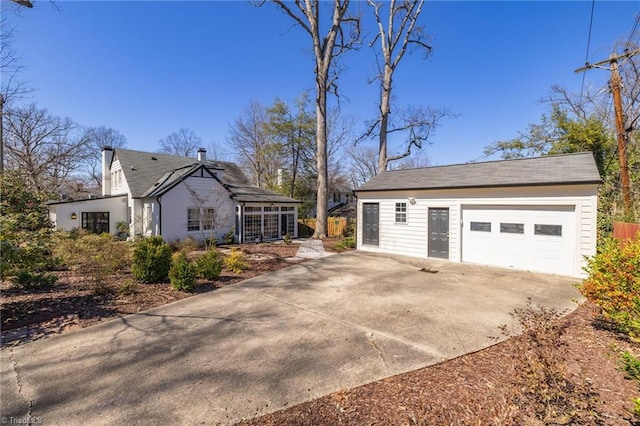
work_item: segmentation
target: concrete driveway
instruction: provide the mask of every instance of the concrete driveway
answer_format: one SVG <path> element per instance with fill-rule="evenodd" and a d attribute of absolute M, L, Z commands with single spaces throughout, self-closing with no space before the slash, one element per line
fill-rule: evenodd
<path fill-rule="evenodd" d="M 492 344 L 491 336 L 499 336 L 499 324 L 515 324 L 508 312 L 525 304 L 528 296 L 538 303 L 561 310 L 575 308 L 571 299 L 580 297 L 572 285 L 576 279 L 444 262 L 420 260 L 355 252 L 314 260 L 202 295 L 53 338 L 1 351 L 1 416 L 22 419 L 29 414 L 45 424 L 227 424 L 309 400 L 340 389 L 349 388 L 481 349 Z M 437 273 L 420 272 L 423 267 L 435 269 Z"/>

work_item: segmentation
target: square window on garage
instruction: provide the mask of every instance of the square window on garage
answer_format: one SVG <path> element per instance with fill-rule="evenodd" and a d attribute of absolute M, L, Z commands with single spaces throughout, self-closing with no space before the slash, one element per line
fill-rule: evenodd
<path fill-rule="evenodd" d="M 473 231 L 487 232 L 491 232 L 491 222 L 477 222 L 471 221 L 470 224 L 470 230 Z"/>
<path fill-rule="evenodd" d="M 537 235 L 558 236 L 562 236 L 562 225 L 554 225 L 538 224 L 534 224 L 534 234 Z"/>
<path fill-rule="evenodd" d="M 406 203 L 395 203 L 395 223 L 406 223 L 407 221 L 406 211 L 407 211 Z"/>
<path fill-rule="evenodd" d="M 500 223 L 500 233 L 522 234 L 524 234 L 524 224 L 522 223 Z"/>

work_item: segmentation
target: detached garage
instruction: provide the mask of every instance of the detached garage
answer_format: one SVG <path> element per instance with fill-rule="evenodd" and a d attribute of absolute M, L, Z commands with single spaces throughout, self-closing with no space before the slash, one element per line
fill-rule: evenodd
<path fill-rule="evenodd" d="M 597 230 L 597 190 L 601 180 L 592 153 L 574 154 L 383 172 L 356 190 L 358 201 L 357 242 L 359 250 L 422 257 L 428 257 L 579 277 L 584 275 L 585 257 L 595 254 Z"/>

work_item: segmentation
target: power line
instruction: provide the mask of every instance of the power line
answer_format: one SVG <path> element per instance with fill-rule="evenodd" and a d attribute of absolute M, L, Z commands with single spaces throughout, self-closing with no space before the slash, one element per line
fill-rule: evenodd
<path fill-rule="evenodd" d="M 593 22 L 595 4 L 595 0 L 592 0 L 590 18 L 587 43 L 585 59 L 585 64 L 588 64 L 591 38 Z M 582 105 L 582 100 L 584 87 L 585 83 L 586 73 L 583 73 L 582 78 L 581 88 L 579 100 L 579 105 Z"/>
<path fill-rule="evenodd" d="M 615 114 L 615 120 L 617 132 L 618 150 L 620 173 L 620 178 L 623 198 L 624 212 L 626 217 L 632 214 L 631 189 L 627 158 L 627 151 L 626 147 L 627 141 L 627 135 L 625 130 L 624 115 L 621 97 L 622 80 L 619 71 L 618 61 L 621 59 L 628 59 L 635 55 L 640 54 L 640 47 L 632 51 L 626 50 L 624 54 L 618 54 L 612 53 L 609 58 L 592 64 L 588 63 L 583 67 L 579 68 L 574 72 L 583 72 L 592 68 L 599 67 L 608 63 L 611 74 L 610 84 L 613 98 Z"/>
<path fill-rule="evenodd" d="M 635 22 L 630 33 L 628 40 L 626 44 L 628 46 L 630 46 L 632 42 L 636 32 L 637 31 L 640 24 L 640 14 L 639 12 L 636 16 Z"/>

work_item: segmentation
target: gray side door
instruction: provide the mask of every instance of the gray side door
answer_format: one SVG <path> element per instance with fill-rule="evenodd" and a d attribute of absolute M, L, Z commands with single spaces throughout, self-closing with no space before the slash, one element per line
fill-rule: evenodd
<path fill-rule="evenodd" d="M 379 245 L 379 203 L 363 203 L 363 245 Z"/>
<path fill-rule="evenodd" d="M 429 237 L 428 242 L 428 256 L 431 257 L 449 259 L 449 208 L 428 208 L 428 233 Z"/>

